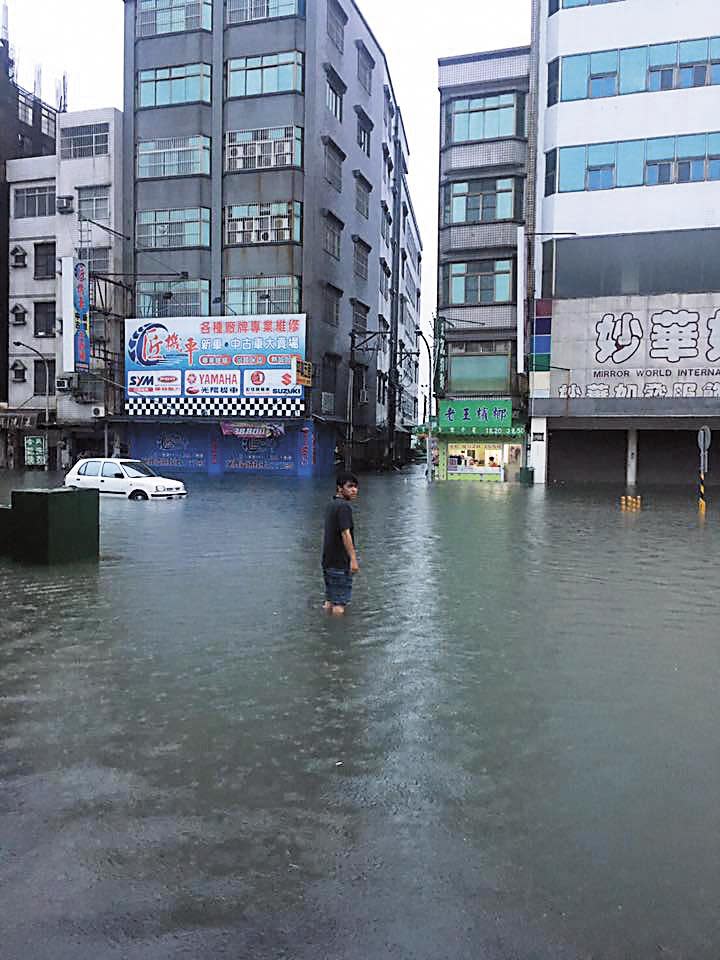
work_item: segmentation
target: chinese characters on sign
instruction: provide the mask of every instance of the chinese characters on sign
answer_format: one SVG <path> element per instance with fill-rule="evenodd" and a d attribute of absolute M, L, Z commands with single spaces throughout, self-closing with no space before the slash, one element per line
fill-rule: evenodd
<path fill-rule="evenodd" d="M 466 399 L 440 400 L 438 432 L 442 434 L 493 435 L 514 435 L 511 422 L 512 414 L 512 401 L 503 399 L 495 400 Z M 522 433 L 524 428 L 519 428 Z"/>
<path fill-rule="evenodd" d="M 89 266 L 86 261 L 75 261 L 73 271 L 74 330 L 74 349 L 75 369 L 79 371 L 88 371 L 90 367 L 90 287 Z"/>
<path fill-rule="evenodd" d="M 553 375 L 552 395 L 564 399 L 614 399 L 711 398 L 720 397 L 720 311 L 714 303 L 708 311 L 707 298 L 687 296 L 682 301 L 698 301 L 698 309 L 658 310 L 640 309 L 641 299 L 637 309 L 605 313 L 590 327 L 592 339 L 582 340 L 588 334 L 578 333 L 578 320 L 583 310 L 579 301 L 561 301 L 556 303 L 553 331 L 553 369 L 566 372 L 565 376 Z M 581 359 L 584 345 L 587 350 L 585 363 Z"/>

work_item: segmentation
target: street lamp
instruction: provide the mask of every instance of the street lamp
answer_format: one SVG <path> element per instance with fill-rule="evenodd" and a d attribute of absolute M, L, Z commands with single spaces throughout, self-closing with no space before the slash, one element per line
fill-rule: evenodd
<path fill-rule="evenodd" d="M 44 364 L 46 377 L 45 404 L 45 438 L 46 442 L 45 455 L 45 471 L 49 472 L 49 390 L 50 386 L 49 365 L 47 358 L 38 350 L 34 347 L 21 341 L 13 341 L 13 346 L 29 350 L 38 356 Z"/>
<path fill-rule="evenodd" d="M 424 334 L 418 325 L 415 329 L 415 333 L 418 339 L 422 341 L 427 349 L 429 365 L 429 386 L 428 393 L 429 401 L 428 405 L 429 409 L 427 437 L 426 442 L 426 473 L 428 483 L 432 483 L 432 409 L 433 387 L 433 366 L 432 351 L 428 342 Z"/>

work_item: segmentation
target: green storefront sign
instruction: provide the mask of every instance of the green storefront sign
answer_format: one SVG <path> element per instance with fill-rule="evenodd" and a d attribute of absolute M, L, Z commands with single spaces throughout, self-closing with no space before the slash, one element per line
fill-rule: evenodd
<path fill-rule="evenodd" d="M 438 433 L 454 435 L 523 436 L 526 428 L 520 426 L 512 427 L 512 401 L 507 399 L 494 400 L 466 399 L 439 401 L 439 420 Z"/>
<path fill-rule="evenodd" d="M 25 460 L 25 466 L 45 466 L 47 458 L 46 445 L 46 438 L 43 436 L 27 436 L 24 438 Z"/>

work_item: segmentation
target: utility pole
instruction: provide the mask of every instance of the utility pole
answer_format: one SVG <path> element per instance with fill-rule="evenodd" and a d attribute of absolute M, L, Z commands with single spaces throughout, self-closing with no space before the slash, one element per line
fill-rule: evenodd
<path fill-rule="evenodd" d="M 353 421 L 354 413 L 353 405 L 354 389 L 355 357 L 356 343 L 356 331 L 351 328 L 350 335 L 350 348 L 348 370 L 348 378 L 346 404 L 346 430 L 344 460 L 345 469 L 349 472 L 352 468 L 353 445 L 354 439 Z"/>

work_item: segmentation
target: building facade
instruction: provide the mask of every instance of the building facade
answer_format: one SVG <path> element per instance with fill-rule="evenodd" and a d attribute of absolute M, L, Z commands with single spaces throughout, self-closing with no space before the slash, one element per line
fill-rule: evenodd
<path fill-rule="evenodd" d="M 127 291 L 114 278 L 122 273 L 124 252 L 119 229 L 123 215 L 121 167 L 122 115 L 113 109 L 68 113 L 57 115 L 57 148 L 53 155 L 12 160 L 6 164 L 10 203 L 9 249 L 9 414 L 21 419 L 5 424 L 1 443 L 4 463 L 18 467 L 27 463 L 26 450 L 32 449 L 38 425 L 48 423 L 47 437 L 50 466 L 67 467 L 81 452 L 104 450 L 107 418 L 121 409 L 121 333 L 128 300 Z M 69 300 L 64 270 L 71 274 L 76 259 L 87 261 L 90 273 L 91 335 L 87 369 L 76 370 L 73 348 L 74 316 L 71 286 Z"/>
<path fill-rule="evenodd" d="M 530 49 L 525 47 L 442 59 L 439 63 L 441 125 L 440 146 L 439 222 L 435 389 L 438 396 L 439 475 L 441 479 L 503 481 L 515 479 L 524 461 L 527 379 L 525 372 L 524 301 L 517 271 L 524 269 L 524 229 L 527 219 L 528 129 L 532 127 L 530 115 Z"/>
<path fill-rule="evenodd" d="M 421 247 L 406 184 L 408 145 L 384 55 L 353 0 L 253 0 L 125 0 L 125 234 L 134 238 L 124 269 L 135 281 L 137 320 L 198 317 L 233 338 L 217 346 L 267 352 L 254 333 L 271 330 L 274 344 L 286 317 L 305 332 L 304 359 L 313 362 L 313 380 L 292 403 L 269 398 L 262 405 L 243 394 L 230 398 L 127 397 L 128 430 L 132 449 L 154 462 L 213 472 L 321 472 L 330 470 L 337 454 L 368 463 L 393 457 L 409 443 L 404 402 L 415 410 L 418 380 L 398 382 L 399 351 L 416 352 L 413 318 L 417 318 Z M 263 440 L 250 440 L 241 424 L 265 420 L 283 431 Z"/>
<path fill-rule="evenodd" d="M 23 411 L 16 412 L 8 407 L 8 357 L 10 320 L 9 285 L 10 269 L 9 254 L 10 195 L 6 170 L 7 161 L 20 157 L 28 157 L 55 154 L 56 111 L 37 97 L 20 87 L 16 82 L 14 65 L 10 52 L 8 37 L 4 33 L 0 38 L 0 248 L 3 252 L 3 267 L 0 271 L 0 465 L 6 462 L 5 436 L 8 428 L 25 416 Z"/>
<path fill-rule="evenodd" d="M 715 251 L 720 235 L 720 23 L 715 0 L 679 4 L 671 0 L 537 0 L 535 16 L 538 57 L 537 209 L 536 269 L 530 279 L 535 301 L 531 364 L 531 458 L 536 481 L 691 482 L 698 466 L 697 431 L 701 425 L 720 427 L 720 269 Z"/>

